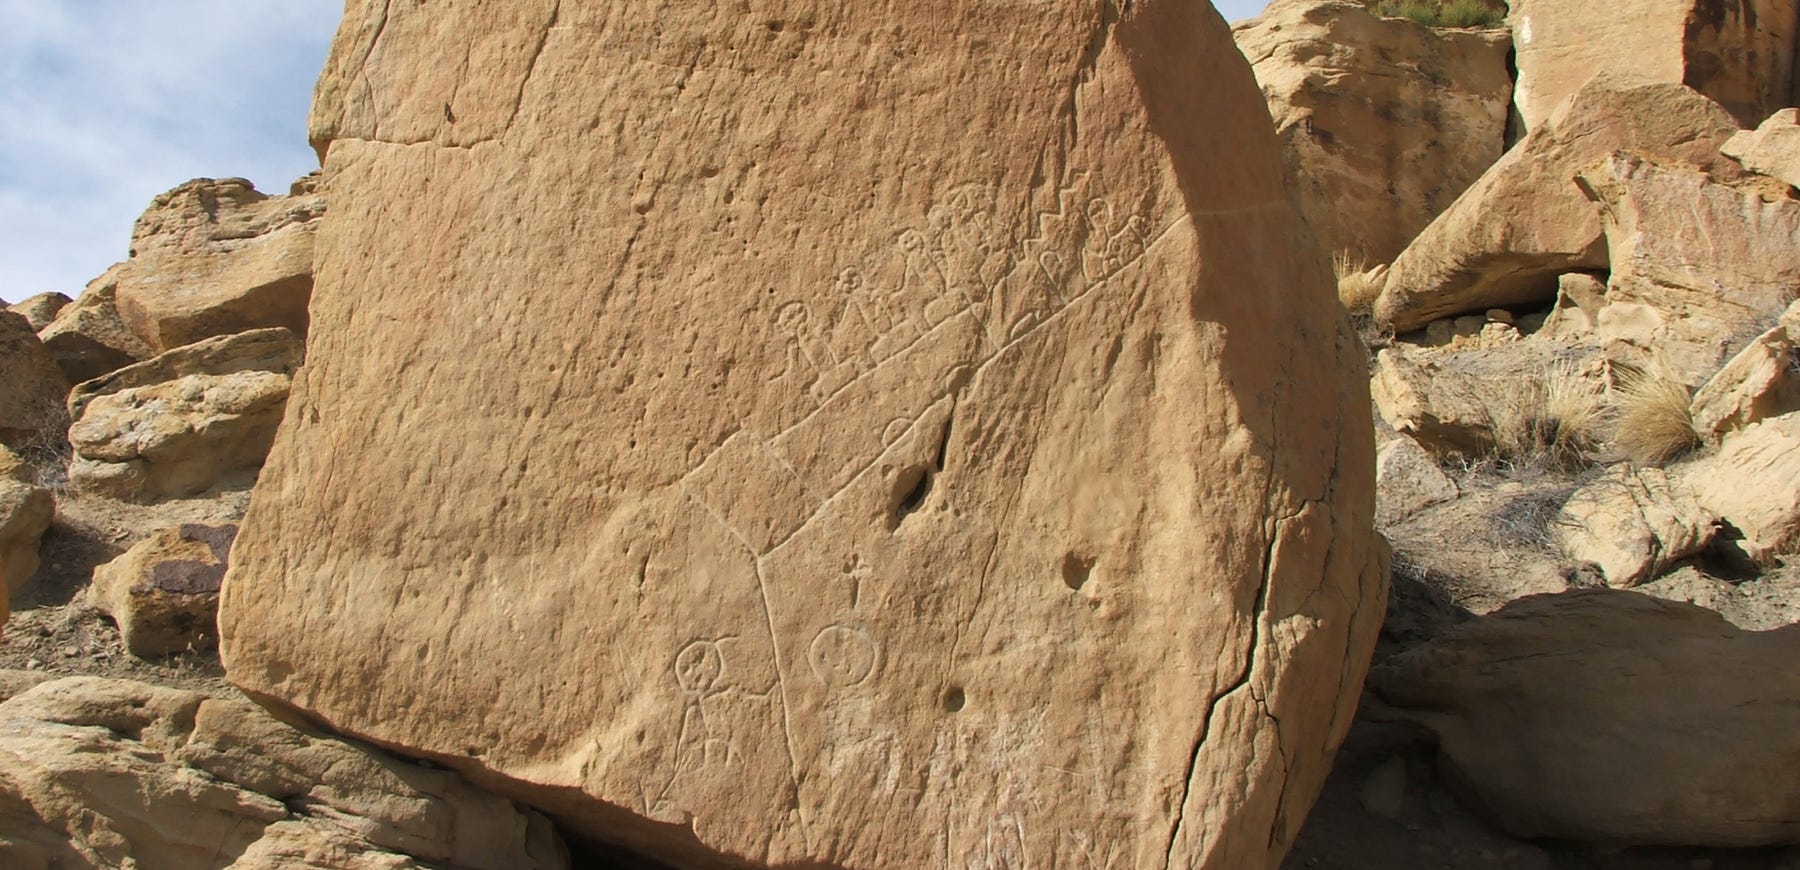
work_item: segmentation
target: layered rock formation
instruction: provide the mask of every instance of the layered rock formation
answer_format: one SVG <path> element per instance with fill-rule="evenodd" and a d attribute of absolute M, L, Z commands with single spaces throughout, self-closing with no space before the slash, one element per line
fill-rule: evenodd
<path fill-rule="evenodd" d="M 1383 600 L 1385 565 L 1372 533 L 1372 451 L 1359 350 L 1285 199 L 1278 150 L 1250 72 L 1215 11 L 1196 3 L 854 5 L 804 2 L 757 14 L 655 1 L 621 16 L 597 3 L 391 4 L 352 2 L 317 95 L 312 128 L 334 199 L 321 229 L 309 356 L 226 578 L 220 628 L 230 678 L 260 697 L 301 709 L 340 729 L 460 767 L 488 785 L 552 810 L 577 832 L 687 865 L 750 862 L 858 866 L 1267 866 L 1288 847 L 1348 722 Z"/>
<path fill-rule="evenodd" d="M 68 420 L 62 406 L 71 386 L 23 315 L 9 311 L 0 311 L 0 408 L 0 445 L 16 449 L 60 441 Z"/>

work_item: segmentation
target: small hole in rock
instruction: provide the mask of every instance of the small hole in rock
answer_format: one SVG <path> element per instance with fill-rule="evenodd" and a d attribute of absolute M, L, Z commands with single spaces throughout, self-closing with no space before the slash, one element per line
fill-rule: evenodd
<path fill-rule="evenodd" d="M 930 491 L 932 482 L 932 475 L 928 467 L 920 466 L 905 469 L 897 477 L 891 509 L 890 528 L 897 528 L 901 520 L 918 510 L 922 506 Z"/>
<path fill-rule="evenodd" d="M 942 703 L 945 710 L 952 713 L 960 712 L 966 705 L 966 696 L 964 690 L 960 687 L 951 687 L 943 694 Z"/>
<path fill-rule="evenodd" d="M 1062 568 L 1063 579 L 1068 588 L 1075 591 L 1081 590 L 1087 583 L 1091 577 L 1095 562 L 1094 558 L 1082 556 L 1074 553 L 1068 553 L 1064 558 Z"/>

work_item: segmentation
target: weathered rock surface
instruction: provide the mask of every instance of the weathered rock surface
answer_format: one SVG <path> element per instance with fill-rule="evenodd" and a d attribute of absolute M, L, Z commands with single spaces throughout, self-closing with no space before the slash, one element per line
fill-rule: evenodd
<path fill-rule="evenodd" d="M 46 292 L 29 297 L 18 303 L 8 306 L 7 310 L 25 317 L 34 331 L 41 331 L 54 321 L 59 312 L 72 301 L 67 295 L 56 292 Z"/>
<path fill-rule="evenodd" d="M 1378 712 L 1427 726 L 1439 739 L 1441 769 L 1474 799 L 1469 803 L 1514 836 L 1603 842 L 1741 847 L 1795 842 L 1800 836 L 1800 787 L 1785 773 L 1800 754 L 1800 674 L 1791 665 L 1800 654 L 1800 625 L 1759 633 L 1741 631 L 1710 610 L 1618 590 L 1584 590 L 1521 600 L 1385 662 L 1370 677 Z"/>
<path fill-rule="evenodd" d="M 282 327 L 303 335 L 307 327 L 307 303 L 311 292 L 313 248 L 318 218 L 325 212 L 324 197 L 302 186 L 296 195 L 270 196 L 257 191 L 247 180 L 194 179 L 158 196 L 134 225 L 131 253 L 117 287 L 117 308 L 124 323 L 157 353 L 209 338 L 262 328 Z"/>
<path fill-rule="evenodd" d="M 1427 507 L 1454 499 L 1460 494 L 1457 485 L 1439 466 L 1437 457 L 1409 437 L 1402 435 L 1382 446 L 1377 455 L 1378 525 L 1385 526 L 1404 519 Z"/>
<path fill-rule="evenodd" d="M 0 624 L 4 624 L 10 609 L 8 603 L 11 592 L 21 588 L 39 568 L 39 544 L 54 515 L 54 500 L 50 492 L 33 484 L 22 459 L 0 445 Z"/>
<path fill-rule="evenodd" d="M 1789 413 L 1733 432 L 1725 437 L 1717 454 L 1690 465 L 1686 475 L 1702 504 L 1728 522 L 1745 536 L 1741 544 L 1749 556 L 1765 561 L 1779 555 L 1800 552 L 1800 413 Z"/>
<path fill-rule="evenodd" d="M 1632 468 L 1621 463 L 1576 491 L 1564 506 L 1553 527 L 1563 550 L 1573 559 L 1597 566 L 1608 585 L 1617 588 L 1633 587 L 1657 577 L 1675 563 L 1704 549 L 1717 533 L 1716 518 L 1703 507 L 1685 483 L 1656 468 Z"/>
<path fill-rule="evenodd" d="M 1395 347 L 1380 350 L 1371 384 L 1373 402 L 1384 420 L 1396 431 L 1412 439 L 1440 457 L 1454 455 L 1473 456 L 1488 452 L 1494 447 L 1493 425 L 1485 398 L 1488 386 L 1463 373 L 1444 367 L 1429 356 Z"/>
<path fill-rule="evenodd" d="M 1743 130 L 1732 136 L 1721 148 L 1721 152 L 1737 160 L 1748 169 L 1756 173 L 1778 179 L 1793 187 L 1800 187 L 1800 110 L 1788 108 L 1773 113 L 1754 130 Z"/>
<path fill-rule="evenodd" d="M 0 865 L 21 868 L 194 868 L 360 870 L 442 867 L 494 870 L 555 870 L 569 866 L 566 852 L 543 817 L 470 786 L 454 773 L 403 763 L 373 750 L 285 725 L 246 701 L 117 680 L 69 678 L 36 686 L 0 704 Z"/>
<path fill-rule="evenodd" d="M 1284 151 L 1289 180 L 1303 214 L 1328 251 L 1349 251 L 1380 264 L 1390 262 L 1424 227 L 1502 155 L 1512 86 L 1507 64 L 1512 42 L 1506 30 L 1439 30 L 1400 18 L 1379 18 L 1361 3 L 1338 0 L 1275 0 L 1260 17 L 1234 27 L 1234 39 L 1251 63 L 1267 99 Z"/>
<path fill-rule="evenodd" d="M 115 559 L 97 567 L 87 594 L 89 604 L 114 618 L 127 649 L 137 657 L 150 658 L 186 650 L 211 648 L 217 641 L 216 616 L 220 585 L 228 565 L 228 555 L 238 527 L 185 524 L 162 531 L 141 541 Z"/>
<path fill-rule="evenodd" d="M 1787 106 L 1793 88 L 1795 42 L 1800 33 L 1800 6 L 1792 0 L 1629 0 L 1620 4 L 1572 3 L 1565 0 L 1510 0 L 1510 22 L 1515 36 L 1518 79 L 1515 101 L 1527 129 L 1535 129 L 1552 115 L 1559 104 L 1602 70 L 1636 75 L 1659 81 L 1685 84 L 1724 106 L 1745 126 L 1753 125 L 1774 111 Z"/>
<path fill-rule="evenodd" d="M 1289 844 L 1346 728 L 1384 599 L 1362 353 L 1284 194 L 1278 147 L 1248 66 L 1206 4 L 792 4 L 751 17 L 723 7 L 652 1 L 621 17 L 599 4 L 386 3 L 352 2 L 315 101 L 313 127 L 333 201 L 321 231 L 308 361 L 233 555 L 221 609 L 222 653 L 232 680 L 356 733 L 451 764 L 553 811 L 575 830 L 690 866 L 735 860 L 849 866 L 1268 866 Z"/>
<path fill-rule="evenodd" d="M 23 315 L 8 311 L 0 311 L 0 445 L 17 449 L 33 444 L 61 440 L 67 419 L 62 406 L 71 386 Z"/>
<path fill-rule="evenodd" d="M 1717 104 L 1680 84 L 1652 83 L 1605 75 L 1596 77 L 1571 96 L 1557 112 L 1517 144 L 1423 231 L 1392 264 L 1375 316 L 1400 332 L 1420 328 L 1439 317 L 1552 298 L 1559 274 L 1587 269 L 1605 269 L 1609 263 L 1600 211 L 1574 182 L 1577 172 L 1618 149 L 1631 149 L 1691 163 L 1727 181 L 1744 173 L 1740 165 L 1718 154 L 1718 146 L 1738 130 L 1737 123 Z"/>
<path fill-rule="evenodd" d="M 70 382 L 78 383 L 97 377 L 155 355 L 147 343 L 124 325 L 117 310 L 117 292 L 121 277 L 129 272 L 128 265 L 121 262 L 90 283 L 76 300 L 62 309 L 52 323 L 39 332 L 40 338 Z"/>
<path fill-rule="evenodd" d="M 261 466 L 277 431 L 302 346 L 286 329 L 275 328 L 206 340 L 81 385 L 70 397 L 70 412 L 76 419 L 68 434 L 76 454 L 69 475 L 77 487 L 127 500 L 144 502 L 201 493 L 235 473 Z"/>
<path fill-rule="evenodd" d="M 1715 443 L 1726 433 L 1765 419 L 1800 410 L 1800 343 L 1786 326 L 1778 325 L 1757 338 L 1735 356 L 1694 395 L 1690 408 L 1694 429 L 1705 440 Z"/>

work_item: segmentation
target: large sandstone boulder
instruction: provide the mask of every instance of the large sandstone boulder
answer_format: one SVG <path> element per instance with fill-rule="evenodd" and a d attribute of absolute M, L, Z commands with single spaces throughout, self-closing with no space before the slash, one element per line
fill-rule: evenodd
<path fill-rule="evenodd" d="M 1754 340 L 1734 357 L 1695 394 L 1689 407 L 1694 431 L 1704 440 L 1715 443 L 1728 432 L 1774 416 L 1800 411 L 1800 337 L 1786 326 L 1779 324 Z"/>
<path fill-rule="evenodd" d="M 89 604 L 114 619 L 127 650 L 137 657 L 150 658 L 192 649 L 209 649 L 217 644 L 216 613 L 221 582 L 228 566 L 229 549 L 239 527 L 234 525 L 214 526 L 192 523 L 165 529 L 142 540 L 116 558 L 95 568 L 87 594 Z"/>
<path fill-rule="evenodd" d="M 1608 585 L 1617 588 L 1633 587 L 1656 578 L 1678 561 L 1699 552 L 1711 543 L 1717 531 L 1715 517 L 1705 509 L 1683 481 L 1657 468 L 1634 468 L 1622 463 L 1580 487 L 1565 504 L 1551 528 L 1559 544 L 1572 559 L 1596 566 Z"/>
<path fill-rule="evenodd" d="M 42 537 L 54 518 L 54 500 L 50 492 L 33 484 L 23 460 L 0 445 L 0 625 L 4 624 L 10 612 L 10 593 L 23 587 L 39 568 L 39 549 Z"/>
<path fill-rule="evenodd" d="M 1505 30 L 1434 29 L 1405 19 L 1378 17 L 1362 3 L 1343 0 L 1276 0 L 1258 18 L 1234 26 L 1234 39 L 1250 61 L 1269 104 L 1284 151 L 1289 180 L 1304 216 L 1329 252 L 1348 251 L 1377 263 L 1389 263 L 1409 241 L 1502 155 L 1512 84 L 1507 65 L 1512 40 Z"/>
<path fill-rule="evenodd" d="M 50 325 L 40 330 L 39 336 L 55 361 L 73 384 L 96 378 L 155 355 L 147 343 L 123 323 L 117 308 L 117 293 L 121 279 L 131 271 L 128 263 L 119 263 L 89 283 L 85 291 L 72 303 L 62 308 Z"/>
<path fill-rule="evenodd" d="M 1776 178 L 1794 187 L 1800 187 L 1800 109 L 1786 108 L 1771 115 L 1754 130 L 1743 130 L 1734 135 L 1721 147 L 1722 153 L 1737 160 L 1748 169 L 1759 174 Z"/>
<path fill-rule="evenodd" d="M 0 445 L 19 449 L 61 441 L 68 421 L 63 406 L 71 386 L 24 316 L 10 311 L 0 311 Z"/>
<path fill-rule="evenodd" d="M 195 179 L 158 196 L 134 225 L 131 254 L 117 288 L 117 308 L 124 323 L 156 353 L 209 338 L 260 328 L 283 327 L 304 335 L 312 280 L 313 247 L 318 218 L 324 213 L 324 199 L 305 179 L 289 197 L 261 194 L 245 179 Z"/>
<path fill-rule="evenodd" d="M 35 295 L 15 304 L 8 306 L 7 310 L 24 316 L 34 331 L 40 331 L 48 327 L 64 307 L 68 305 L 72 300 L 64 294 L 55 292 L 48 292 Z"/>
<path fill-rule="evenodd" d="M 1800 749 L 1800 625 L 1759 633 L 1742 631 L 1711 610 L 1618 590 L 1585 590 L 1524 599 L 1384 662 L 1371 677 L 1376 714 L 1418 723 L 1437 735 L 1442 770 L 1477 808 L 1513 836 L 1625 844 L 1657 844 L 1744 847 L 1800 842 L 1800 784 L 1789 774 Z"/>
<path fill-rule="evenodd" d="M 1558 104 L 1600 71 L 1632 74 L 1659 81 L 1685 84 L 1723 105 L 1745 126 L 1753 125 L 1777 109 L 1788 106 L 1794 83 L 1796 37 L 1800 35 L 1800 5 L 1793 0 L 1631 0 L 1619 3 L 1570 2 L 1566 0 L 1510 0 L 1510 22 L 1515 36 L 1518 79 L 1515 102 L 1527 129 L 1535 129 L 1553 114 Z"/>
<path fill-rule="evenodd" d="M 0 704 L 0 865 L 12 868 L 183 870 L 208 866 L 241 870 L 400 870 L 447 866 L 469 870 L 559 870 L 568 866 L 568 855 L 545 818 L 473 787 L 452 772 L 401 762 L 379 752 L 281 723 L 247 701 L 117 680 L 81 677 L 43 683 Z"/>
<path fill-rule="evenodd" d="M 1747 555 L 1762 561 L 1772 561 L 1776 556 L 1800 553 L 1800 413 L 1791 413 L 1763 421 L 1726 435 L 1717 454 L 1692 464 L 1686 475 L 1703 505 L 1727 521 L 1744 536 L 1741 545 Z"/>
<path fill-rule="evenodd" d="M 747 19 L 707 4 L 485 3 L 394 4 L 353 1 L 319 87 L 312 127 L 333 199 L 321 232 L 309 357 L 233 555 L 220 609 L 222 654 L 234 682 L 356 733 L 454 766 L 554 812 L 575 831 L 690 867 L 732 862 L 840 866 L 1272 866 L 1288 846 L 1348 724 L 1384 601 L 1384 564 L 1371 526 L 1373 445 L 1360 348 L 1284 195 L 1279 151 L 1248 66 L 1207 4 L 850 4 L 801 0 Z"/>
<path fill-rule="evenodd" d="M 1585 269 L 1605 269 L 1609 263 L 1600 211 L 1574 182 L 1578 172 L 1617 149 L 1632 149 L 1692 163 L 1727 180 L 1743 173 L 1741 166 L 1717 153 L 1719 145 L 1739 129 L 1728 112 L 1685 86 L 1598 76 L 1572 95 L 1553 116 L 1513 147 L 1420 234 L 1393 263 L 1376 309 L 1377 318 L 1402 332 L 1417 329 L 1443 316 L 1553 298 L 1560 274 Z"/>
<path fill-rule="evenodd" d="M 196 494 L 217 485 L 232 474 L 260 467 L 269 452 L 303 347 L 287 329 L 275 328 L 206 340 L 80 385 L 70 396 L 69 413 L 75 421 L 68 434 L 76 455 L 69 474 L 76 487 L 121 499 L 145 502 Z"/>

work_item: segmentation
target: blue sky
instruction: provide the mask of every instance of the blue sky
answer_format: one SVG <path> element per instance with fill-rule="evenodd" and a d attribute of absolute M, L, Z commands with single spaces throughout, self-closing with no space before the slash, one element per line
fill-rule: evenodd
<path fill-rule="evenodd" d="M 343 6 L 334 0 L 0 0 L 0 153 L 0 300 L 16 301 L 45 290 L 77 295 L 89 280 L 126 256 L 132 222 L 155 195 L 193 177 L 242 176 L 266 192 L 282 193 L 292 180 L 317 166 L 305 139 L 305 119 L 313 85 Z M 1215 0 L 1224 17 L 1233 21 L 1257 15 L 1267 0 Z"/>

